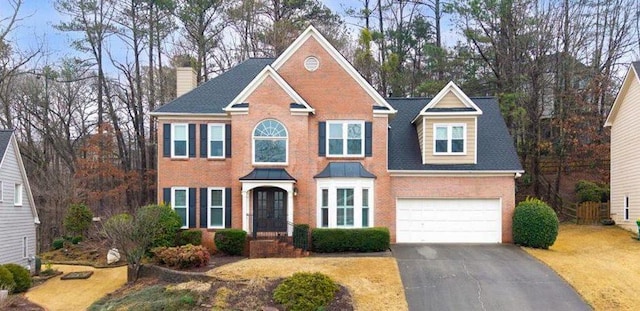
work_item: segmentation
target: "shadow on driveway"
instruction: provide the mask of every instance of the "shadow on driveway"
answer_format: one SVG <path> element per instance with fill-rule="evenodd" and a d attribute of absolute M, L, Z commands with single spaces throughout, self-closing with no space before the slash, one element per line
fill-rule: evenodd
<path fill-rule="evenodd" d="M 393 254 L 396 259 L 410 310 L 577 310 L 592 310 L 573 289 L 573 288 L 548 267 L 527 254 L 517 246 L 504 244 L 396 244 L 391 247 Z"/>

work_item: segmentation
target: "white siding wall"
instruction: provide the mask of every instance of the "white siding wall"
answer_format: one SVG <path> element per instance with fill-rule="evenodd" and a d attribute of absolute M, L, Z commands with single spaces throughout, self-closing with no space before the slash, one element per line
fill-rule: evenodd
<path fill-rule="evenodd" d="M 36 246 L 36 227 L 34 223 L 34 216 L 26 193 L 27 189 L 21 175 L 16 157 L 16 153 L 12 142 L 10 142 L 5 153 L 4 160 L 0 167 L 0 179 L 2 183 L 4 195 L 3 200 L 0 204 L 0 264 L 9 263 L 15 263 L 25 266 L 29 263 L 23 255 L 23 237 L 27 236 L 28 244 L 28 256 L 35 256 Z M 14 206 L 14 191 L 16 183 L 22 183 L 22 206 Z"/>
<path fill-rule="evenodd" d="M 636 220 L 640 217 L 640 140 L 637 140 L 640 136 L 640 102 L 640 85 L 631 72 L 629 78 L 633 79 L 626 92 L 620 105 L 611 129 L 611 216 L 617 224 L 626 229 L 637 232 Z M 629 196 L 629 220 L 624 220 L 624 196 Z"/>

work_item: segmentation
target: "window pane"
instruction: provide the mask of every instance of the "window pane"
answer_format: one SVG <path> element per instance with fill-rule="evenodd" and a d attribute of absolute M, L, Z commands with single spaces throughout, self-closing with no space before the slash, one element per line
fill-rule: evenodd
<path fill-rule="evenodd" d="M 331 123 L 333 124 L 329 124 L 329 138 L 343 138 L 342 132 L 343 126 L 342 124 L 338 123 Z"/>
<path fill-rule="evenodd" d="M 337 206 L 341 206 L 340 207 L 345 205 L 345 195 L 346 189 L 337 189 Z"/>
<path fill-rule="evenodd" d="M 453 126 L 452 129 L 452 139 L 464 139 L 463 134 L 463 127 L 461 126 Z"/>
<path fill-rule="evenodd" d="M 354 189 L 345 189 L 346 191 L 346 205 L 352 207 L 354 206 Z"/>
<path fill-rule="evenodd" d="M 223 206 L 222 199 L 222 190 L 216 190 L 218 189 L 214 190 L 211 190 L 210 194 L 211 196 L 210 203 L 211 201 L 210 206 L 216 207 L 219 206 Z"/>
<path fill-rule="evenodd" d="M 362 189 L 362 204 L 363 208 L 369 206 L 369 190 L 367 189 Z"/>
<path fill-rule="evenodd" d="M 354 224 L 354 209 L 352 208 L 347 208 L 346 211 L 346 225 L 349 226 L 353 226 Z"/>
<path fill-rule="evenodd" d="M 447 134 L 447 127 L 436 127 L 436 140 L 446 140 L 448 139 Z"/>
<path fill-rule="evenodd" d="M 321 211 L 321 218 L 322 216 L 321 222 L 321 226 L 324 227 L 328 227 L 328 224 L 329 212 L 328 208 L 322 208 Z"/>
<path fill-rule="evenodd" d="M 361 124 L 348 124 L 348 137 L 346 138 L 358 138 L 358 139 L 362 137 Z"/>
<path fill-rule="evenodd" d="M 222 141 L 223 139 L 223 127 L 221 126 L 215 125 L 217 126 L 210 126 L 210 130 L 209 137 L 210 140 Z"/>
<path fill-rule="evenodd" d="M 464 140 L 460 139 L 456 139 L 452 140 L 452 152 L 464 152 Z"/>
<path fill-rule="evenodd" d="M 181 225 L 182 227 L 186 227 L 187 225 L 187 209 L 183 207 L 181 208 L 174 208 L 174 209 L 181 219 Z"/>
<path fill-rule="evenodd" d="M 210 211 L 210 222 L 211 226 L 216 226 L 220 227 L 223 226 L 223 209 L 221 208 L 211 208 Z"/>
<path fill-rule="evenodd" d="M 210 144 L 210 148 L 211 152 L 210 156 L 222 156 L 223 150 L 223 142 L 221 141 L 211 141 Z"/>
<path fill-rule="evenodd" d="M 174 193 L 175 199 L 174 197 L 174 202 L 175 206 L 173 207 L 184 207 L 187 205 L 186 202 L 186 191 L 184 190 L 176 190 Z"/>
<path fill-rule="evenodd" d="M 340 226 L 344 226 L 345 224 L 345 208 L 337 208 L 337 225 Z"/>
<path fill-rule="evenodd" d="M 174 155 L 179 156 L 186 156 L 187 142 L 185 141 L 176 141 L 178 140 L 174 141 Z"/>
<path fill-rule="evenodd" d="M 339 155 L 343 154 L 343 140 L 341 139 L 329 139 L 329 154 L 334 155 Z"/>
<path fill-rule="evenodd" d="M 369 227 L 369 208 L 363 208 L 362 211 L 362 227 Z"/>
<path fill-rule="evenodd" d="M 278 163 L 282 163 L 286 162 L 286 139 L 268 140 L 260 139 L 255 141 L 255 162 Z"/>
<path fill-rule="evenodd" d="M 322 197 L 321 206 L 324 207 L 328 207 L 328 189 L 322 189 Z"/>
<path fill-rule="evenodd" d="M 286 131 L 283 125 L 279 122 L 275 120 L 265 120 L 260 123 L 256 128 L 254 132 L 254 136 L 259 137 L 277 137 L 286 138 L 287 136 Z"/>
<path fill-rule="evenodd" d="M 358 139 L 348 139 L 347 144 L 347 153 L 350 155 L 355 155 L 362 154 L 362 140 Z"/>
<path fill-rule="evenodd" d="M 185 125 L 174 125 L 174 131 L 173 136 L 174 134 L 174 140 L 182 140 L 186 141 L 187 139 L 187 126 Z"/>
<path fill-rule="evenodd" d="M 447 147 L 447 140 L 436 140 L 436 152 L 448 152 Z"/>

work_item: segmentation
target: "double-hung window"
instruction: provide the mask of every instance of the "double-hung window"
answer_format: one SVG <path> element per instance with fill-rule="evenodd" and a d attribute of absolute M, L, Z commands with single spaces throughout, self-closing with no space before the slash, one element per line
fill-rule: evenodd
<path fill-rule="evenodd" d="M 28 256 L 28 238 L 25 236 L 22 241 L 23 246 L 22 248 L 23 258 L 27 258 Z"/>
<path fill-rule="evenodd" d="M 628 220 L 630 219 L 629 210 L 629 196 L 625 195 L 624 200 L 624 220 Z"/>
<path fill-rule="evenodd" d="M 23 188 L 22 184 L 18 183 L 15 184 L 14 193 L 14 205 L 17 206 L 21 206 L 23 203 Z"/>
<path fill-rule="evenodd" d="M 171 200 L 172 198 L 171 206 L 181 218 L 181 228 L 189 228 L 188 218 L 189 220 L 188 213 L 188 204 L 189 200 L 188 195 L 188 188 L 184 187 L 174 187 L 172 189 L 172 193 Z"/>
<path fill-rule="evenodd" d="M 327 121 L 327 136 L 328 156 L 349 156 L 353 157 L 364 156 L 364 121 Z"/>
<path fill-rule="evenodd" d="M 465 154 L 465 146 L 466 126 L 463 124 L 434 124 L 434 154 Z"/>
<path fill-rule="evenodd" d="M 225 124 L 208 124 L 208 158 L 225 158 L 225 145 L 224 147 L 225 139 Z"/>
<path fill-rule="evenodd" d="M 225 200 L 224 195 L 224 188 L 208 188 L 208 224 L 209 228 L 225 228 L 225 223 L 224 214 L 225 216 L 224 204 Z"/>
<path fill-rule="evenodd" d="M 188 158 L 188 143 L 189 139 L 188 134 L 188 124 L 171 124 L 171 139 L 172 137 L 171 146 L 171 156 L 175 158 Z"/>
<path fill-rule="evenodd" d="M 354 188 L 337 188 L 337 199 L 336 203 L 337 211 L 337 226 L 346 227 L 352 227 L 354 224 Z"/>

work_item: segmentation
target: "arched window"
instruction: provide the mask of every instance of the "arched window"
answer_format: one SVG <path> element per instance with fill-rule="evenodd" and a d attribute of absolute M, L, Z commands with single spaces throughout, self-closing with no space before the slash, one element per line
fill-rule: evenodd
<path fill-rule="evenodd" d="M 287 154 L 288 144 L 287 140 L 288 136 L 287 131 L 281 123 L 272 119 L 268 119 L 259 123 L 254 130 L 253 135 L 253 149 L 254 153 L 253 162 L 259 164 L 264 163 L 268 164 L 287 163 Z"/>

